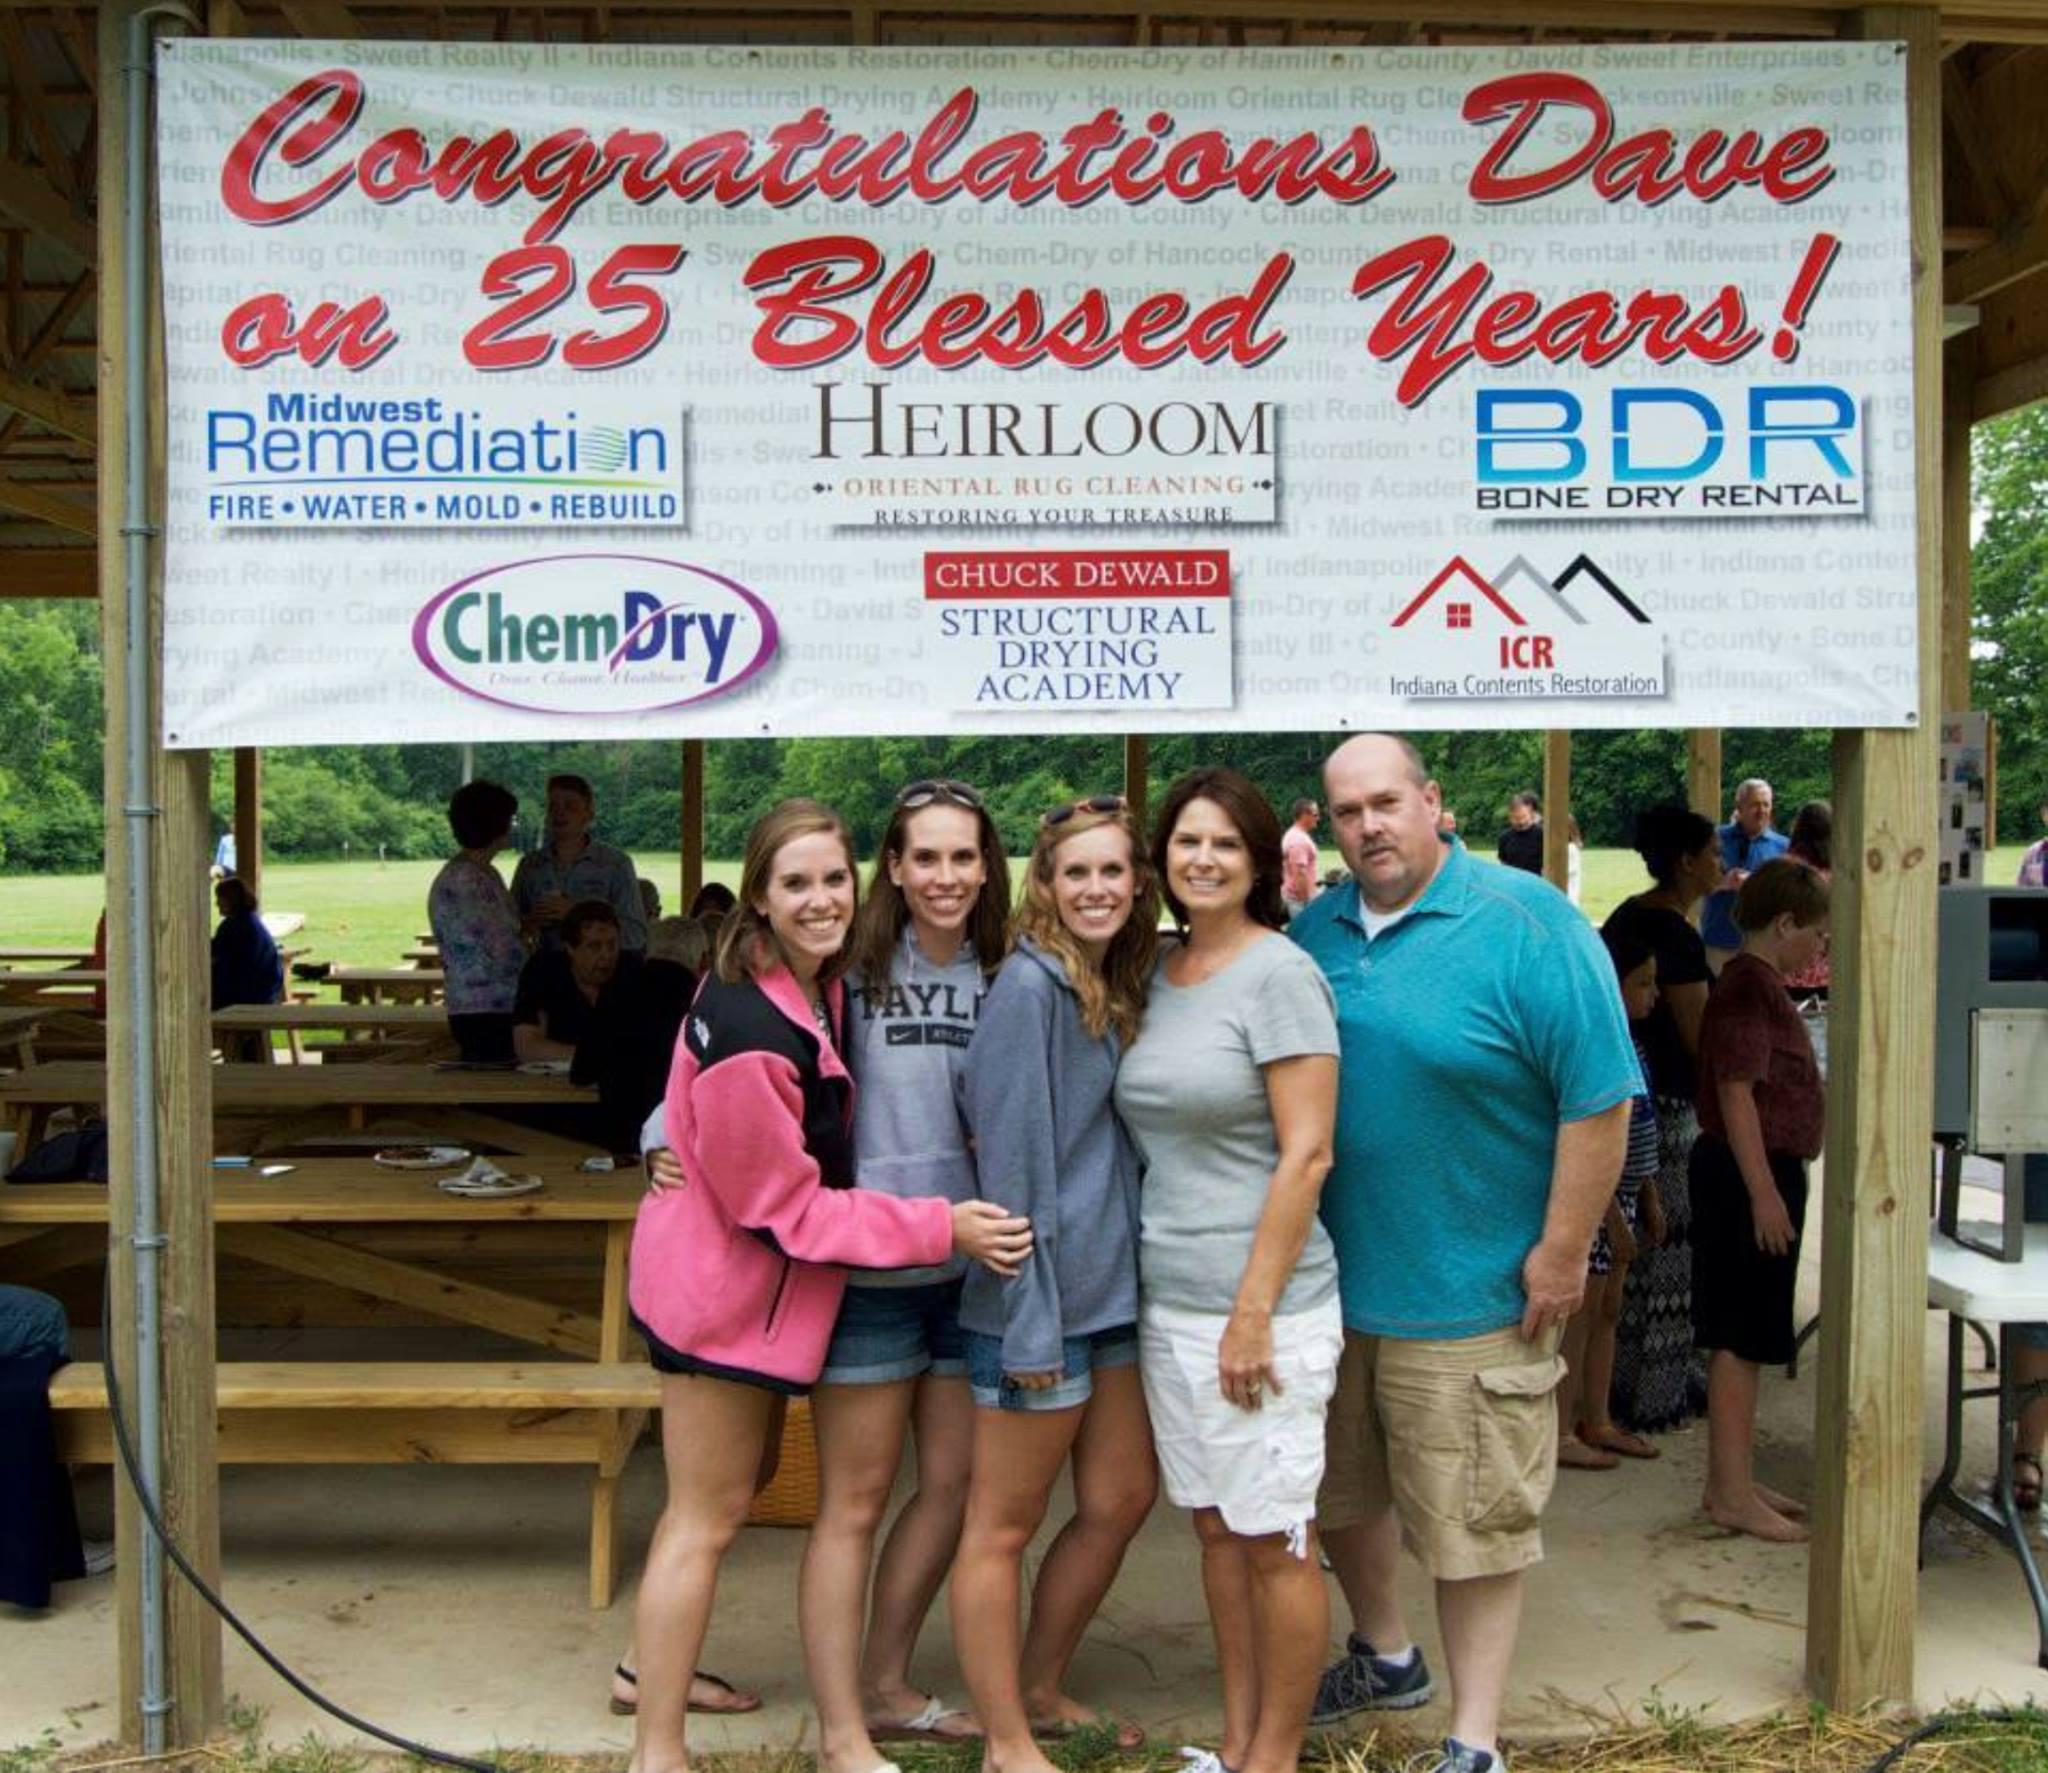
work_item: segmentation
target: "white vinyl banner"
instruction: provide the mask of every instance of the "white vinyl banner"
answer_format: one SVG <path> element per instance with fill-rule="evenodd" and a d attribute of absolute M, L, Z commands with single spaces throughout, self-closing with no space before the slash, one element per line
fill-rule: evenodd
<path fill-rule="evenodd" d="M 1903 58 L 1887 43 L 1380 50 L 880 50 L 186 41 L 161 46 L 159 143 L 170 472 L 164 737 L 173 746 L 670 734 L 710 736 L 1406 727 L 1887 726 L 1914 719 L 1916 605 Z"/>

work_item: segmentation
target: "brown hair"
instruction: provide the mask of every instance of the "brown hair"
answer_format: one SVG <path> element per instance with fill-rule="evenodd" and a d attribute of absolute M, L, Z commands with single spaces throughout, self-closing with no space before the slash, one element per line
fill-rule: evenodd
<path fill-rule="evenodd" d="M 563 945 L 570 948 L 579 945 L 586 931 L 594 926 L 608 926 L 618 931 L 622 926 L 616 910 L 607 902 L 594 899 L 586 899 L 573 904 L 561 921 L 560 934 Z"/>
<path fill-rule="evenodd" d="M 1169 786 L 1159 806 L 1149 858 L 1162 897 L 1179 930 L 1187 930 L 1188 914 L 1169 884 L 1167 861 L 1174 828 L 1186 807 L 1198 798 L 1212 802 L 1229 818 L 1246 847 L 1254 875 L 1245 909 L 1254 922 L 1276 931 L 1286 928 L 1287 918 L 1281 895 L 1282 852 L 1280 823 L 1269 802 L 1245 775 L 1229 767 L 1206 767 L 1184 773 Z"/>
<path fill-rule="evenodd" d="M 1767 929 L 1779 916 L 1790 915 L 1799 928 L 1808 928 L 1827 921 L 1830 899 L 1829 887 L 1813 867 L 1788 857 L 1779 857 L 1765 863 L 1746 879 L 1736 895 L 1733 915 L 1737 927 L 1748 934 Z"/>
<path fill-rule="evenodd" d="M 767 895 L 777 853 L 790 842 L 807 836 L 830 833 L 839 839 L 858 894 L 857 864 L 852 833 L 840 813 L 816 800 L 797 798 L 781 801 L 755 822 L 748 835 L 736 903 L 720 925 L 714 967 L 720 980 L 737 984 L 759 972 L 788 962 L 766 917 L 756 907 Z M 820 969 L 821 981 L 843 969 L 845 948 Z"/>
<path fill-rule="evenodd" d="M 1110 811 L 1077 810 L 1053 826 L 1041 823 L 1028 861 L 1022 893 L 1013 920 L 1013 931 L 1059 961 L 1076 993 L 1084 1026 L 1097 1039 L 1113 1029 L 1126 1045 L 1138 1034 L 1158 945 L 1159 894 L 1137 814 L 1126 806 Z M 1098 964 L 1092 960 L 1060 918 L 1052 890 L 1056 852 L 1062 842 L 1107 824 L 1122 830 L 1128 839 L 1135 881 L 1131 913 Z"/>
<path fill-rule="evenodd" d="M 977 841 L 986 873 L 968 922 L 967 935 L 984 976 L 992 976 L 1009 951 L 1010 885 L 1008 862 L 999 833 L 985 807 L 942 794 L 911 808 L 896 805 L 882 837 L 873 878 L 865 902 L 860 906 L 852 933 L 848 970 L 873 989 L 886 987 L 897 947 L 911 914 L 900 890 L 889 874 L 889 861 L 902 859 L 908 844 L 910 822 L 920 813 L 936 807 L 951 807 L 970 814 L 977 823 Z"/>
<path fill-rule="evenodd" d="M 258 897 L 244 879 L 234 874 L 223 877 L 215 886 L 216 901 L 225 916 L 254 913 L 258 910 Z"/>

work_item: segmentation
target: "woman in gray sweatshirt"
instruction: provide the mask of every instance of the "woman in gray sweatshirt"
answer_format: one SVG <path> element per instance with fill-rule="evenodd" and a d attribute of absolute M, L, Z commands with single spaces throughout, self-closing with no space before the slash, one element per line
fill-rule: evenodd
<path fill-rule="evenodd" d="M 964 1261 L 923 1270 L 852 1270 L 812 1405 L 821 1471 L 820 1510 L 804 1551 L 799 1622 L 819 1725 L 819 1773 L 868 1773 L 883 1763 L 876 1742 L 972 1740 L 974 1720 L 910 1684 L 909 1660 L 959 1540 L 974 1424 L 959 1323 Z M 976 1197 L 975 1164 L 956 1099 L 979 1008 L 1008 947 L 1009 873 L 1001 840 L 977 790 L 962 781 L 931 779 L 909 783 L 896 797 L 874 878 L 852 932 L 847 1057 L 858 1088 L 853 1133 L 860 1186 L 902 1196 Z M 875 1543 L 913 1422 L 919 1487 L 896 1517 L 876 1564 Z M 873 1581 L 864 1638 L 861 1615 Z"/>
<path fill-rule="evenodd" d="M 970 1272 L 960 1312 L 976 1412 L 970 1493 L 950 1594 L 957 1652 L 986 1739 L 985 1760 L 1009 1773 L 1052 1773 L 1033 1735 L 1059 1736 L 1098 1719 L 1062 1690 L 1071 1658 L 1154 1499 L 1157 1475 L 1136 1358 L 1139 1164 L 1111 1103 L 1118 1059 L 1137 1031 L 1157 943 L 1158 897 L 1137 819 L 1120 796 L 1100 796 L 1052 809 L 1041 818 L 1015 921 L 1017 942 L 985 1001 L 965 1068 L 965 1104 L 983 1198 L 1034 1215 L 1035 1254 L 1021 1273 L 999 1284 Z M 1075 1510 L 1041 1564 L 1028 1632 L 1018 1637 L 1022 1553 L 1045 1516 L 1053 1483 L 1072 1455 Z M 1124 1729 L 1120 1747 L 1140 1747 L 1143 1734 Z"/>

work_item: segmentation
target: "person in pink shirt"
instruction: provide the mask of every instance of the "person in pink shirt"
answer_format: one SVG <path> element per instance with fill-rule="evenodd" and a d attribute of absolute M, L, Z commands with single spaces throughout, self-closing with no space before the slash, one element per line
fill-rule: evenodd
<path fill-rule="evenodd" d="M 1281 887 L 1283 902 L 1290 916 L 1299 914 L 1316 896 L 1320 853 L 1314 835 L 1320 820 L 1319 807 L 1315 799 L 1304 797 L 1294 801 L 1290 824 L 1281 841 L 1282 863 Z"/>
<path fill-rule="evenodd" d="M 683 1185 L 650 1192 L 638 1213 L 630 1259 L 630 1308 L 662 1381 L 662 1426 L 669 1496 L 651 1544 L 636 1613 L 637 1685 L 636 1773 L 683 1773 L 688 1765 L 684 1726 L 691 1674 L 705 1636 L 722 1556 L 746 1519 L 765 1450 L 779 1440 L 786 1397 L 806 1393 L 820 1372 L 844 1290 L 846 1266 L 890 1268 L 941 1263 L 956 1252 L 1009 1274 L 1030 1254 L 1030 1224 L 987 1201 L 897 1197 L 854 1187 L 853 1083 L 844 1064 L 845 992 L 840 976 L 858 893 L 851 833 L 835 811 L 800 799 L 774 807 L 749 834 L 736 910 L 723 923 L 715 964 L 690 1007 L 675 1052 L 665 1104 L 667 1143 L 682 1167 Z"/>

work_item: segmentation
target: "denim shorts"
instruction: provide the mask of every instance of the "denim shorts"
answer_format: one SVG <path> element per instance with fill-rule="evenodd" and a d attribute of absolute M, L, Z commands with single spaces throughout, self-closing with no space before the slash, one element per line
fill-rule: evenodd
<path fill-rule="evenodd" d="M 962 1279 L 903 1286 L 847 1286 L 818 1382 L 822 1384 L 869 1385 L 902 1381 L 927 1374 L 958 1379 L 966 1370 L 959 1316 Z"/>
<path fill-rule="evenodd" d="M 1001 1337 L 964 1330 L 967 1372 L 976 1406 L 1020 1412 L 1050 1412 L 1085 1404 L 1092 1393 L 1092 1370 L 1136 1366 L 1139 1355 L 1138 1330 L 1133 1323 L 1062 1341 L 1062 1375 L 1053 1386 L 1033 1391 L 1004 1380 Z"/>

